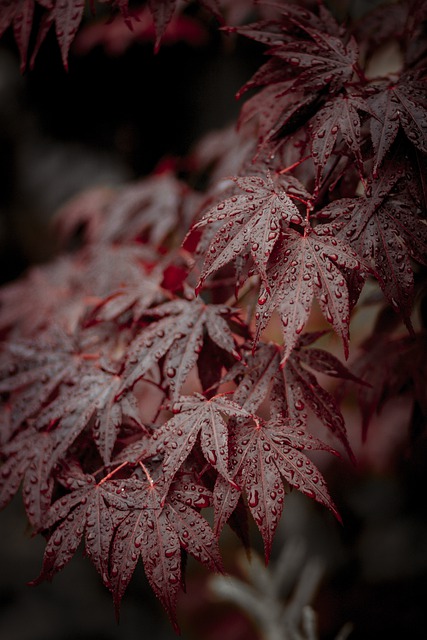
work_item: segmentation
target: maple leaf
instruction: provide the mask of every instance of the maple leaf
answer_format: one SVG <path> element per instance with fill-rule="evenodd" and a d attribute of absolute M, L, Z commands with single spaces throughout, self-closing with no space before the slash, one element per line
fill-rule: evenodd
<path fill-rule="evenodd" d="M 142 330 L 129 346 L 123 376 L 123 389 L 132 388 L 136 381 L 145 376 L 165 355 L 163 367 L 172 400 L 176 399 L 189 373 L 196 363 L 203 344 L 205 330 L 213 342 L 225 351 L 238 358 L 235 341 L 226 319 L 235 316 L 235 311 L 223 305 L 208 305 L 199 300 L 176 299 L 148 310 L 147 314 L 155 320 Z"/>
<path fill-rule="evenodd" d="M 392 157 L 387 163 L 379 177 L 368 181 L 365 195 L 355 198 L 336 200 L 319 212 L 319 217 L 332 220 L 331 226 L 337 238 L 350 244 L 362 259 L 370 262 L 385 296 L 396 310 L 401 314 L 407 325 L 411 327 L 410 314 L 412 309 L 413 291 L 413 269 L 410 261 L 410 257 L 424 263 L 427 249 L 427 223 L 421 216 L 420 209 L 409 191 L 400 189 L 398 182 L 403 178 L 404 166 L 395 163 Z"/>
<path fill-rule="evenodd" d="M 129 391 L 118 395 L 122 385 L 122 379 L 114 370 L 110 370 L 101 364 L 90 361 L 85 368 L 81 370 L 79 378 L 70 385 L 61 385 L 58 394 L 43 411 L 39 412 L 35 420 L 36 425 L 40 427 L 57 422 L 62 441 L 61 446 L 65 451 L 87 427 L 91 426 L 95 443 L 105 465 L 109 464 L 120 427 L 124 424 L 134 425 L 144 430 L 140 417 L 136 397 Z"/>
<path fill-rule="evenodd" d="M 244 193 L 230 198 L 210 209 L 194 227 L 196 229 L 219 221 L 221 225 L 213 238 L 207 251 L 200 279 L 196 289 L 196 294 L 208 276 L 239 256 L 250 252 L 255 265 L 264 283 L 268 287 L 266 268 L 268 260 L 279 237 L 282 224 L 299 223 L 303 220 L 290 196 L 311 198 L 303 187 L 296 179 L 286 176 L 281 183 L 288 188 L 286 193 L 280 184 L 276 186 L 269 173 L 266 180 L 262 177 L 255 176 L 232 178 Z"/>
<path fill-rule="evenodd" d="M 312 92 L 306 93 L 297 87 L 292 91 L 293 80 L 287 79 L 281 82 L 277 81 L 267 86 L 257 94 L 253 96 L 244 104 L 239 117 L 239 127 L 255 118 L 258 122 L 258 146 L 261 150 L 277 139 L 283 140 L 287 136 L 295 133 L 316 111 L 318 96 Z"/>
<path fill-rule="evenodd" d="M 312 28 L 303 27 L 310 39 L 299 41 L 294 41 L 274 48 L 272 53 L 281 60 L 287 62 L 300 71 L 295 81 L 295 85 L 303 85 L 305 91 L 320 91 L 328 87 L 330 92 L 338 92 L 354 75 L 358 59 L 358 48 L 355 40 L 351 37 L 345 45 L 339 38 Z"/>
<path fill-rule="evenodd" d="M 53 488 L 53 481 L 51 473 L 53 467 L 60 457 L 58 450 L 58 441 L 55 433 L 41 433 L 32 427 L 28 428 L 20 432 L 9 442 L 2 447 L 1 454 L 6 458 L 1 466 L 0 473 L 1 480 L 0 487 L 0 509 L 4 508 L 17 492 L 22 482 L 22 492 L 27 515 L 30 522 L 36 530 L 40 529 L 42 523 L 50 504 Z"/>
<path fill-rule="evenodd" d="M 285 494 L 282 479 L 309 497 L 326 506 L 340 519 L 338 512 L 327 490 L 325 480 L 311 460 L 300 451 L 305 450 L 322 449 L 334 453 L 332 449 L 317 439 L 306 433 L 304 429 L 290 425 L 282 420 L 264 422 L 258 420 L 253 423 L 249 421 L 242 422 L 230 433 L 230 469 L 235 485 L 232 485 L 219 475 L 214 489 L 215 529 L 217 536 L 235 509 L 242 491 L 246 494 L 248 506 L 263 538 L 266 562 L 269 560 L 273 538 L 283 510 Z"/>
<path fill-rule="evenodd" d="M 155 25 L 156 33 L 155 48 L 155 52 L 158 52 L 162 39 L 165 34 L 166 30 L 172 19 L 177 7 L 177 0 L 148 0 L 148 4 L 152 14 Z M 201 5 L 205 7 L 222 23 L 222 17 L 217 0 L 199 0 Z"/>
<path fill-rule="evenodd" d="M 10 337 L 25 338 L 38 334 L 54 324 L 61 327 L 66 331 L 73 332 L 86 309 L 85 301 L 82 297 L 82 286 L 81 277 L 83 273 L 82 265 L 74 257 L 60 256 L 49 264 L 34 266 L 20 279 L 0 287 L 0 331 L 9 330 Z M 38 313 L 33 313 L 36 308 Z"/>
<path fill-rule="evenodd" d="M 97 243 L 83 251 L 82 257 L 84 264 L 85 293 L 92 297 L 106 298 L 132 287 L 139 287 L 142 292 L 144 276 L 151 271 L 153 266 L 158 260 L 158 253 L 149 246 L 136 243 L 124 243 L 102 245 L 102 251 Z M 146 289 L 152 290 L 150 281 Z"/>
<path fill-rule="evenodd" d="M 124 421 L 142 428 L 136 400 L 130 391 L 119 394 L 123 382 L 117 372 L 119 364 L 110 363 L 93 350 L 100 343 L 91 344 L 91 331 L 72 336 L 60 333 L 32 344 L 24 343 L 8 344 L 4 365 L 5 373 L 0 382 L 0 393 L 11 393 L 10 401 L 12 409 L 12 430 L 19 428 L 30 418 L 39 429 L 50 428 L 54 423 L 62 436 L 57 450 L 65 452 L 88 425 L 92 426 L 94 439 L 104 462 L 108 465 L 120 426 Z"/>
<path fill-rule="evenodd" d="M 375 161 L 373 170 L 374 176 L 378 177 L 378 170 L 396 138 L 400 127 L 401 127 L 409 140 L 423 153 L 427 153 L 427 112 L 426 81 L 411 73 L 403 73 L 397 82 L 392 84 L 384 82 L 377 87 L 377 92 L 366 100 L 374 116 L 370 121 L 372 142 L 375 150 Z"/>
<path fill-rule="evenodd" d="M 53 226 L 56 236 L 60 243 L 61 247 L 66 247 L 70 240 L 74 240 L 78 232 L 82 232 L 83 240 L 84 245 L 94 243 L 98 240 L 103 219 L 106 214 L 107 207 L 115 196 L 115 192 L 111 187 L 95 186 L 84 190 L 65 202 L 54 215 L 53 222 Z"/>
<path fill-rule="evenodd" d="M 96 483 L 94 477 L 82 473 L 74 478 L 74 490 L 53 503 L 43 521 L 43 529 L 53 530 L 47 542 L 40 575 L 29 584 L 35 585 L 44 580 L 50 580 L 70 561 L 80 544 L 84 536 L 86 552 L 107 587 L 111 587 L 109 560 L 110 548 L 114 532 L 119 523 L 128 516 L 129 508 L 128 490 L 135 490 L 134 481 L 104 479 Z"/>
<path fill-rule="evenodd" d="M 243 107 L 240 123 L 246 122 L 255 116 L 259 116 L 259 143 L 261 147 L 280 135 L 282 139 L 287 135 L 295 131 L 308 120 L 324 101 L 326 89 L 330 95 L 339 92 L 358 70 L 358 50 L 356 42 L 352 37 L 344 43 L 342 39 L 343 34 L 332 16 L 323 8 L 320 18 L 310 11 L 288 4 L 282 11 L 283 19 L 278 26 L 272 21 L 236 30 L 244 35 L 271 45 L 268 53 L 272 57 L 239 92 L 238 96 L 248 89 L 262 85 L 267 85 L 259 94 L 252 97 Z"/>
<path fill-rule="evenodd" d="M 2 362 L 2 369 L 0 379 L 0 393 L 12 393 L 11 401 L 13 409 L 12 422 L 14 430 L 25 423 L 28 418 L 37 414 L 49 401 L 52 396 L 62 384 L 68 384 L 78 379 L 84 362 L 80 355 L 75 339 L 59 331 L 56 335 L 43 338 L 33 342 L 25 341 L 6 344 Z"/>
<path fill-rule="evenodd" d="M 68 70 L 68 58 L 70 47 L 76 36 L 84 14 L 85 0 L 53 0 L 46 4 L 47 12 L 43 14 L 36 42 L 31 59 L 31 67 L 33 67 L 37 54 L 51 27 L 54 23 L 56 37 L 60 48 L 62 61 L 65 69 Z M 128 17 L 128 0 L 100 0 L 117 7 L 124 16 Z M 92 1 L 92 8 L 94 9 L 93 0 Z"/>
<path fill-rule="evenodd" d="M 187 226 L 188 207 L 193 205 L 195 196 L 186 185 L 179 181 L 171 173 L 164 173 L 141 180 L 135 184 L 123 188 L 107 209 L 99 234 L 99 241 L 106 243 L 134 240 L 140 237 L 147 237 L 153 246 L 160 246 L 172 232 Z"/>
<path fill-rule="evenodd" d="M 293 424 L 307 424 L 307 405 L 319 419 L 341 442 L 352 460 L 355 460 L 348 442 L 343 416 L 335 399 L 328 391 L 321 386 L 313 374 L 313 370 L 330 376 L 361 384 L 361 380 L 355 376 L 332 354 L 322 349 L 308 347 L 323 334 L 315 333 L 301 336 L 284 366 L 282 366 L 283 348 L 273 343 L 259 343 L 254 353 L 245 353 L 245 366 L 237 362 L 226 375 L 225 380 L 236 379 L 238 383 L 233 395 L 235 401 L 250 413 L 255 413 L 264 402 L 268 401 L 271 419 L 284 419 Z"/>
<path fill-rule="evenodd" d="M 332 153 L 337 141 L 339 131 L 343 140 L 356 159 L 360 173 L 362 174 L 363 166 L 360 148 L 360 122 L 359 111 L 370 111 L 367 103 L 362 97 L 351 94 L 339 94 L 333 100 L 329 101 L 318 111 L 309 124 L 311 131 L 311 143 L 312 155 L 317 171 L 316 179 L 319 184 L 324 169 Z"/>
<path fill-rule="evenodd" d="M 1 0 L 0 5 L 0 37 L 8 27 L 12 25 L 15 39 L 19 50 L 21 61 L 21 73 L 25 70 L 29 44 L 35 7 L 35 0 Z"/>
<path fill-rule="evenodd" d="M 333 327 L 342 340 L 346 357 L 348 356 L 349 312 L 348 290 L 344 276 L 338 267 L 344 267 L 355 270 L 362 269 L 362 261 L 349 245 L 327 233 L 320 227 L 313 229 L 306 227 L 303 235 L 291 228 L 286 231 L 277 245 L 267 269 L 268 289 L 262 289 L 258 300 L 256 314 L 257 326 L 256 341 L 267 324 L 274 310 L 278 309 L 281 318 L 285 343 L 283 362 L 289 357 L 308 318 L 314 296 L 317 300 L 326 319 Z"/>
<path fill-rule="evenodd" d="M 91 23 L 77 35 L 73 49 L 76 54 L 85 55 L 96 47 L 103 46 L 107 55 L 114 56 L 123 55 L 127 49 L 136 43 L 156 41 L 156 35 L 151 12 L 149 6 L 134 7 L 128 15 L 121 14 L 102 22 Z M 172 17 L 161 37 L 161 45 L 172 45 L 176 43 L 183 43 L 195 47 L 199 47 L 207 43 L 208 37 L 207 29 L 200 21 L 186 14 L 179 14 Z"/>
<path fill-rule="evenodd" d="M 93 283 L 96 291 L 101 292 L 102 298 L 95 306 L 91 312 L 89 321 L 117 321 L 126 314 L 131 316 L 134 321 L 139 319 L 152 305 L 161 303 L 168 297 L 166 292 L 162 287 L 164 272 L 164 266 L 160 261 L 153 268 L 150 262 L 147 262 L 148 254 L 142 262 L 138 247 L 136 252 L 123 250 L 123 245 L 119 251 L 114 251 L 115 255 L 123 259 L 119 268 L 114 270 L 108 278 L 109 270 L 103 270 L 102 266 L 108 262 L 111 252 L 107 251 L 100 259 L 96 257 L 91 264 L 91 275 L 95 277 Z"/>
<path fill-rule="evenodd" d="M 200 500 L 200 494 L 197 487 L 185 490 L 185 501 L 181 501 L 182 493 L 171 491 L 165 502 L 165 489 L 162 482 L 144 482 L 132 480 L 137 491 L 136 498 L 128 515 L 117 527 L 111 549 L 111 586 L 117 610 L 140 556 L 141 556 L 149 583 L 165 608 L 175 628 L 179 632 L 176 620 L 176 601 L 181 582 L 181 548 L 193 555 L 197 560 L 212 570 L 222 572 L 222 562 L 214 535 L 206 520 L 186 502 L 196 502 Z"/>
<path fill-rule="evenodd" d="M 230 479 L 228 468 L 228 428 L 223 416 L 242 417 L 247 417 L 251 414 L 236 403 L 222 395 L 217 395 L 207 401 L 200 393 L 192 396 L 182 396 L 173 408 L 175 415 L 162 425 L 159 430 L 153 432 L 153 444 L 155 451 L 164 453 L 162 470 L 165 483 L 170 483 L 194 447 L 199 433 L 202 452 L 208 463 L 226 478 Z"/>
<path fill-rule="evenodd" d="M 370 422 L 375 413 L 379 414 L 388 400 L 403 394 L 409 394 L 420 409 L 423 416 L 427 416 L 427 400 L 425 386 L 425 381 L 427 373 L 425 356 L 426 340 L 426 332 L 421 332 L 414 335 L 392 338 L 387 334 L 380 336 L 372 336 L 362 345 L 363 351 L 355 361 L 352 367 L 355 373 L 369 383 L 369 387 L 365 388 L 363 394 L 360 390 L 358 396 L 362 417 L 362 437 L 366 439 Z"/>

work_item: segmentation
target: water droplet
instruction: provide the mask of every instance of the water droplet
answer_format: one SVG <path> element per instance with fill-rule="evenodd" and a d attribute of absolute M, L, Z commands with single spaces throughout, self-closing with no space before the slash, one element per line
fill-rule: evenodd
<path fill-rule="evenodd" d="M 207 458 L 211 465 L 216 465 L 217 461 L 217 455 L 215 451 L 211 450 L 210 450 L 208 451 L 207 452 Z"/>
<path fill-rule="evenodd" d="M 254 508 L 258 505 L 259 501 L 259 495 L 257 490 L 253 489 L 252 488 L 248 499 L 248 503 L 250 507 Z"/>

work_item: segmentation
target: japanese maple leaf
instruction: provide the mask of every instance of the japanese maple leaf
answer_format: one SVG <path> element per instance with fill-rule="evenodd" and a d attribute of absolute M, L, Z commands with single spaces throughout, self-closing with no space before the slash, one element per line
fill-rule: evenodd
<path fill-rule="evenodd" d="M 200 497 L 195 484 L 193 492 L 189 487 L 185 492 L 185 501 L 180 501 L 181 496 L 172 490 L 165 501 L 165 488 L 161 482 L 129 480 L 134 483 L 136 498 L 128 515 L 116 529 L 111 549 L 111 586 L 117 610 L 137 563 L 141 556 L 149 583 L 167 611 L 176 630 L 179 631 L 176 619 L 176 604 L 177 594 L 181 584 L 181 549 L 187 551 L 211 570 L 222 572 L 222 563 L 215 536 L 207 522 L 197 511 L 188 505 L 188 501 L 197 501 Z"/>
<path fill-rule="evenodd" d="M 55 336 L 51 337 L 46 336 L 36 341 L 24 341 L 8 343 L 5 347 L 3 354 L 0 388 L 0 393 L 12 392 L 11 401 L 13 409 L 12 422 L 14 429 L 24 424 L 27 419 L 41 411 L 61 385 L 74 382 L 79 376 L 86 362 L 74 338 L 59 331 Z"/>
<path fill-rule="evenodd" d="M 370 422 L 375 413 L 379 414 L 387 401 L 404 394 L 409 394 L 417 404 L 423 416 L 427 417 L 427 399 L 425 382 L 427 374 L 425 352 L 427 339 L 425 331 L 414 335 L 392 338 L 387 334 L 382 336 L 373 334 L 374 339 L 370 338 L 362 345 L 363 351 L 353 364 L 353 368 L 356 374 L 365 380 L 370 384 L 363 392 L 359 391 L 359 403 L 362 415 L 362 436 L 366 438 Z"/>
<path fill-rule="evenodd" d="M 170 173 L 163 173 L 142 180 L 135 184 L 123 188 L 107 209 L 104 222 L 100 229 L 99 240 L 105 243 L 118 242 L 135 239 L 139 237 L 147 237 L 153 246 L 161 245 L 171 232 L 186 226 L 187 206 L 194 194 L 183 183 L 179 181 Z"/>
<path fill-rule="evenodd" d="M 147 273 L 152 271 L 152 265 L 158 261 L 158 253 L 150 247 L 134 242 L 122 242 L 117 244 L 109 243 L 100 247 L 97 243 L 89 247 L 83 252 L 84 268 L 85 293 L 92 299 L 96 297 L 105 298 L 123 291 L 129 288 L 129 290 L 138 286 L 142 291 L 144 277 Z M 147 289 L 152 291 L 151 282 L 149 282 Z"/>
<path fill-rule="evenodd" d="M 313 28 L 305 27 L 306 32 L 310 39 L 300 41 L 296 40 L 274 48 L 273 55 L 282 60 L 292 65 L 295 69 L 300 71 L 295 81 L 295 86 L 304 86 L 305 91 L 320 91 L 328 87 L 330 92 L 337 92 L 348 82 L 353 78 L 358 60 L 358 50 L 356 42 L 352 36 L 346 44 L 339 38 Z"/>
<path fill-rule="evenodd" d="M 107 466 L 110 462 L 113 450 L 120 427 L 125 424 L 135 425 L 144 430 L 140 417 L 137 400 L 130 391 L 118 395 L 122 385 L 122 379 L 113 369 L 110 370 L 101 363 L 90 361 L 85 368 L 81 370 L 79 378 L 70 385 L 62 385 L 57 396 L 50 403 L 36 418 L 36 424 L 41 427 L 58 421 L 57 428 L 61 435 L 61 446 L 66 450 L 90 424 L 93 432 L 93 437 L 102 459 Z"/>
<path fill-rule="evenodd" d="M 155 52 L 159 50 L 161 41 L 169 24 L 171 21 L 177 7 L 177 0 L 148 0 L 148 4 L 152 13 L 156 31 Z M 204 6 L 214 14 L 219 21 L 222 21 L 222 17 L 219 8 L 217 0 L 199 0 L 200 4 Z"/>
<path fill-rule="evenodd" d="M 245 354 L 245 366 L 237 362 L 227 374 L 226 379 L 237 378 L 238 384 L 233 396 L 234 400 L 250 413 L 255 413 L 263 403 L 268 402 L 271 419 L 284 419 L 293 424 L 307 424 L 307 408 L 311 409 L 323 424 L 341 441 L 350 457 L 354 459 L 347 438 L 343 416 L 335 399 L 328 391 L 321 386 L 313 373 L 315 371 L 334 377 L 360 383 L 360 379 L 356 377 L 332 354 L 322 349 L 314 348 L 306 348 L 319 338 L 320 334 L 305 334 L 300 338 L 284 366 L 282 366 L 283 348 L 273 343 L 260 343 L 253 354 Z"/>
<path fill-rule="evenodd" d="M 315 92 L 304 92 L 302 88 L 293 87 L 294 80 L 286 79 L 268 85 L 257 94 L 251 97 L 243 106 L 239 118 L 239 127 L 255 118 L 257 122 L 258 145 L 261 150 L 266 146 L 276 141 L 278 137 L 282 139 L 292 134 L 308 120 L 316 111 L 318 96 Z"/>
<path fill-rule="evenodd" d="M 29 521 L 36 530 L 40 529 L 46 513 L 50 505 L 53 489 L 53 479 L 51 475 L 53 467 L 60 457 L 58 450 L 58 440 L 55 433 L 41 433 L 32 427 L 28 427 L 23 431 L 19 432 L 12 440 L 2 447 L 1 453 L 6 459 L 1 466 L 0 474 L 2 479 L 0 486 L 0 509 L 4 508 L 14 496 L 22 483 L 22 492 L 26 511 Z"/>
<path fill-rule="evenodd" d="M 408 191 L 397 190 L 398 182 L 402 177 L 403 167 L 390 161 L 379 178 L 369 181 L 365 195 L 360 197 L 336 200 L 320 212 L 320 217 L 333 219 L 332 226 L 337 239 L 348 242 L 362 259 L 371 263 L 372 268 L 387 299 L 402 316 L 409 327 L 413 296 L 413 270 L 410 260 L 410 256 L 421 262 L 425 262 L 427 249 L 427 224 L 420 214 L 420 209 Z"/>
<path fill-rule="evenodd" d="M 224 395 L 217 395 L 208 400 L 199 394 L 193 394 L 193 396 L 182 396 L 173 408 L 175 415 L 162 425 L 159 430 L 153 432 L 153 444 L 155 451 L 164 453 L 162 468 L 165 483 L 171 482 L 192 450 L 200 433 L 201 448 L 204 456 L 210 465 L 226 478 L 230 479 L 228 468 L 228 429 L 224 416 L 233 417 L 248 417 L 250 413 Z"/>
<path fill-rule="evenodd" d="M 277 309 L 280 314 L 285 342 L 283 362 L 287 359 L 295 346 L 309 316 L 313 299 L 317 298 L 320 307 L 326 319 L 333 327 L 342 340 L 346 357 L 348 356 L 349 318 L 349 307 L 348 290 L 344 275 L 338 267 L 345 267 L 351 269 L 361 269 L 362 261 L 352 249 L 341 240 L 323 232 L 321 226 L 314 229 L 306 227 L 303 235 L 292 229 L 288 229 L 275 249 L 267 270 L 269 289 L 263 289 L 258 300 L 256 313 L 257 325 L 256 340 L 267 324 L 274 310 Z"/>
<path fill-rule="evenodd" d="M 31 66 L 33 66 L 35 58 L 52 25 L 55 24 L 55 33 L 60 48 L 62 60 L 65 69 L 68 69 L 68 58 L 69 50 L 82 20 L 85 6 L 85 0 L 42 0 L 44 1 L 36 0 L 46 8 L 46 12 L 42 16 L 37 36 L 37 40 L 31 58 Z M 22 62 L 25 69 L 26 58 Z"/>
<path fill-rule="evenodd" d="M 424 79 L 419 78 L 411 73 L 404 73 L 396 83 L 392 84 L 384 83 L 378 87 L 377 93 L 367 99 L 370 108 L 374 116 L 371 120 L 371 133 L 372 141 L 375 151 L 374 176 L 378 175 L 378 170 L 391 146 L 395 140 L 400 127 L 401 127 L 409 140 L 423 153 L 427 153 L 427 99 L 426 95 L 427 85 Z"/>
<path fill-rule="evenodd" d="M 306 40 L 313 32 L 340 38 L 345 37 L 346 31 L 343 27 L 339 25 L 333 16 L 323 5 L 319 5 L 317 14 L 296 4 L 287 4 L 282 6 L 277 6 L 279 16 L 275 19 L 267 19 L 257 22 L 237 27 L 226 27 L 226 30 L 233 32 L 235 31 L 258 42 L 268 45 L 272 48 L 297 40 Z"/>
<path fill-rule="evenodd" d="M 59 239 L 61 246 L 66 247 L 70 241 L 79 233 L 82 237 L 85 245 L 95 243 L 98 239 L 107 208 L 116 195 L 114 190 L 110 187 L 100 186 L 95 186 L 84 190 L 65 202 L 55 214 L 53 220 L 53 225 L 56 237 Z"/>
<path fill-rule="evenodd" d="M 38 4 L 46 9 L 41 18 L 36 41 L 31 58 L 31 68 L 34 64 L 35 58 L 51 27 L 54 23 L 56 37 L 60 48 L 63 65 L 68 70 L 68 56 L 70 48 L 79 28 L 84 14 L 85 0 L 37 0 Z M 17 16 L 13 16 L 15 20 L 20 19 L 20 15 L 25 15 L 25 24 L 14 28 L 16 40 L 20 49 L 22 62 L 21 67 L 25 70 L 28 47 L 28 41 L 31 31 L 34 8 L 35 4 L 34 0 L 3 0 L 4 4 L 15 4 L 19 5 Z M 117 7 L 123 14 L 127 16 L 128 0 L 100 0 Z M 92 10 L 95 3 L 91 0 Z"/>
<path fill-rule="evenodd" d="M 128 276 L 120 282 L 113 275 L 109 293 L 97 304 L 90 314 L 95 321 L 107 321 L 118 320 L 126 314 L 131 316 L 134 320 L 138 320 L 152 305 L 162 303 L 167 297 L 167 293 L 161 286 L 163 279 L 163 268 L 161 264 L 157 264 L 153 269 L 146 264 L 136 261 L 129 263 Z"/>
<path fill-rule="evenodd" d="M 96 484 L 94 477 L 81 473 L 79 481 L 75 478 L 73 490 L 52 504 L 43 521 L 43 529 L 53 530 L 47 542 L 40 575 L 30 583 L 35 585 L 44 580 L 50 580 L 71 560 L 84 537 L 86 552 L 107 587 L 111 587 L 111 582 L 109 558 L 111 544 L 114 532 L 119 523 L 127 517 L 129 512 L 129 502 L 134 503 L 128 498 L 128 493 L 135 493 L 135 482 L 131 480 L 102 480 Z"/>
<path fill-rule="evenodd" d="M 360 173 L 362 173 L 362 159 L 360 149 L 360 120 L 359 111 L 368 111 L 369 107 L 362 97 L 352 94 L 339 94 L 324 105 L 314 117 L 310 123 L 312 156 L 317 169 L 317 182 L 319 183 L 326 164 L 332 153 L 336 144 L 339 132 L 345 144 L 350 150 L 357 161 Z"/>
<path fill-rule="evenodd" d="M 230 198 L 208 211 L 200 221 L 196 223 L 195 229 L 220 221 L 221 225 L 211 241 L 205 259 L 199 282 L 196 288 L 196 292 L 200 289 L 204 281 L 208 276 L 239 256 L 250 252 L 256 268 L 266 286 L 268 287 L 266 268 L 270 255 L 280 235 L 283 222 L 287 227 L 291 222 L 300 223 L 302 219 L 296 206 L 285 190 L 275 185 L 269 173 L 266 178 L 255 176 L 232 178 L 244 193 Z M 288 193 L 310 197 L 302 186 L 296 179 L 288 179 Z"/>
<path fill-rule="evenodd" d="M 129 389 L 144 376 L 165 356 L 163 367 L 172 400 L 176 399 L 188 375 L 195 364 L 203 344 L 205 329 L 209 336 L 220 348 L 238 358 L 235 341 L 226 320 L 234 315 L 235 311 L 222 305 L 205 304 L 199 300 L 190 301 L 182 299 L 176 299 L 149 310 L 146 314 L 155 319 L 130 343 L 127 355 L 127 360 L 123 374 L 123 389 Z"/>
<path fill-rule="evenodd" d="M 332 449 L 320 441 L 307 434 L 304 429 L 295 427 L 281 420 L 265 422 L 241 421 L 230 435 L 230 470 L 237 488 L 225 480 L 222 476 L 218 476 L 214 492 L 215 522 L 215 531 L 218 535 L 226 522 L 234 511 L 242 491 L 246 494 L 248 506 L 264 540 L 265 557 L 268 563 L 273 539 L 284 506 L 285 490 L 283 486 L 282 478 L 290 485 L 296 488 L 309 497 L 328 507 L 339 518 L 338 512 L 327 490 L 325 481 L 320 472 L 302 450 L 322 449 L 333 453 Z"/>
<path fill-rule="evenodd" d="M 16 43 L 17 43 L 21 59 L 21 73 L 25 70 L 27 56 L 30 36 L 31 32 L 35 7 L 35 0 L 1 0 L 0 5 L 0 37 L 8 27 L 12 25 Z M 39 2 L 39 4 L 47 4 L 49 0 Z"/>
<path fill-rule="evenodd" d="M 49 264 L 34 266 L 20 279 L 0 287 L 0 331 L 8 329 L 13 336 L 21 339 L 40 334 L 45 329 L 53 325 L 59 325 L 66 331 L 73 332 L 87 308 L 82 295 L 83 289 L 81 280 L 84 270 L 79 261 L 73 257 L 67 256 L 60 256 Z M 33 313 L 36 308 L 38 313 Z"/>
<path fill-rule="evenodd" d="M 357 69 L 358 51 L 355 40 L 351 38 L 346 44 L 342 41 L 339 27 L 327 11 L 323 11 L 321 19 L 309 11 L 290 5 L 281 10 L 284 17 L 279 26 L 279 33 L 272 22 L 273 30 L 266 32 L 264 23 L 257 29 L 255 24 L 240 30 L 243 34 L 271 45 L 269 53 L 272 57 L 254 76 L 237 95 L 241 95 L 246 89 L 266 84 L 261 93 L 251 98 L 245 105 L 242 111 L 241 122 L 245 122 L 259 114 L 259 141 L 261 145 L 271 141 L 279 134 L 283 137 L 300 127 L 315 111 L 318 104 L 324 101 L 324 92 L 327 87 L 330 94 L 337 93 L 352 77 Z"/>

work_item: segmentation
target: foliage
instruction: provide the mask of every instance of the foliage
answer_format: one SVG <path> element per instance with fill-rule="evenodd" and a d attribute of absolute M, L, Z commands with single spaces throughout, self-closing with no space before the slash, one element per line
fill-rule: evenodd
<path fill-rule="evenodd" d="M 309 10 L 301 3 L 260 4 L 259 21 L 226 29 L 266 45 L 268 59 L 239 93 L 252 92 L 242 108 L 237 132 L 217 136 L 215 149 L 205 140 L 194 155 L 186 181 L 168 171 L 99 197 L 87 193 L 61 210 L 55 223 L 63 246 L 81 245 L 0 290 L 0 327 L 3 337 L 0 390 L 3 398 L 0 505 L 4 507 L 21 486 L 30 524 L 48 538 L 40 579 L 50 579 L 70 560 L 81 541 L 118 607 L 140 556 L 153 589 L 176 627 L 176 599 L 184 579 L 185 556 L 189 553 L 212 570 L 223 571 L 217 540 L 227 521 L 246 541 L 245 509 L 254 517 L 268 557 L 287 494 L 294 488 L 339 515 L 322 474 L 306 452 L 322 450 L 354 459 L 339 404 L 325 385 L 324 374 L 359 388 L 365 433 L 372 413 L 396 393 L 411 393 L 415 416 L 425 415 L 427 404 L 423 379 L 425 344 L 424 320 L 427 231 L 425 212 L 425 155 L 427 148 L 425 25 L 427 3 L 417 0 L 399 4 L 401 70 L 370 77 L 375 48 L 396 37 L 395 4 L 364 18 L 363 26 L 343 27 L 321 3 Z M 332 352 L 313 346 L 329 325 L 341 341 L 346 359 L 349 354 L 351 316 L 362 306 L 366 281 L 376 288 L 384 309 L 352 374 Z M 32 61 L 51 23 L 55 28 L 64 64 L 84 11 L 84 1 L 37 0 L 43 11 Z M 2 0 L 1 31 L 12 25 L 25 67 L 35 2 Z M 157 48 L 174 14 L 176 1 L 148 2 L 155 22 Z M 325 321 L 314 333 L 309 322 L 318 307 Z M 127 1 L 109 2 L 131 22 Z M 200 511 L 213 506 L 215 522 L 212 529 Z M 315 436 L 309 433 L 313 415 L 321 424 Z M 221 3 L 203 2 L 217 17 Z M 391 308 L 395 314 L 384 326 L 381 321 Z M 281 332 L 274 329 L 274 318 L 280 319 Z M 385 361 L 395 374 L 388 379 Z"/>

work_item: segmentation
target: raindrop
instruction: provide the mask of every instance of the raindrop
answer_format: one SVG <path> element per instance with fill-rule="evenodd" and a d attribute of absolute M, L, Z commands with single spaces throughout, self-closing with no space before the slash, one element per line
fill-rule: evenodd
<path fill-rule="evenodd" d="M 257 506 L 259 502 L 259 495 L 257 490 L 253 489 L 252 489 L 249 496 L 248 501 L 249 506 L 253 508 Z"/>

